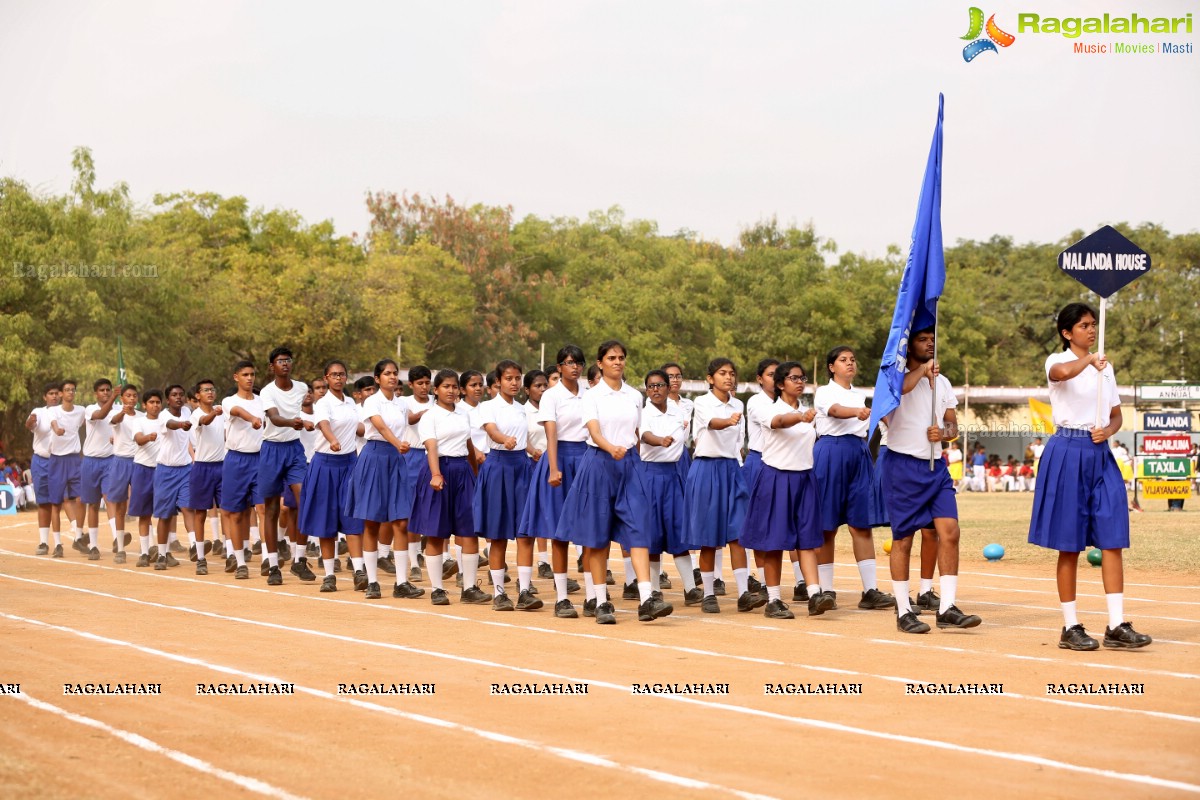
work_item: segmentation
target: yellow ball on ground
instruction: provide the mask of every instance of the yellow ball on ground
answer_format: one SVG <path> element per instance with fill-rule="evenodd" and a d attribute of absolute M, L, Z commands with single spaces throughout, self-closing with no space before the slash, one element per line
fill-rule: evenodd
<path fill-rule="evenodd" d="M 883 542 L 883 549 L 885 553 L 890 554 L 892 547 L 892 540 L 888 539 Z"/>

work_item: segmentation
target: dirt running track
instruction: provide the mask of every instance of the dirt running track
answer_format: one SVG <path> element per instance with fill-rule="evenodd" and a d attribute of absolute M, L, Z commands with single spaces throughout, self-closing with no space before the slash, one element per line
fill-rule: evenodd
<path fill-rule="evenodd" d="M 432 607 L 426 599 L 365 601 L 339 573 L 340 592 L 329 596 L 285 573 L 285 586 L 268 590 L 254 563 L 250 581 L 233 581 L 214 560 L 212 575 L 197 579 L 189 562 L 164 572 L 86 560 L 70 549 L 62 561 L 32 556 L 37 528 L 12 517 L 0 524 L 0 684 L 9 685 L 0 702 L 0 798 L 260 796 L 328 798 L 363 790 L 421 798 L 581 795 L 679 797 L 1068 797 L 1181 797 L 1200 793 L 1200 588 L 1183 575 L 1128 574 L 1127 616 L 1156 643 L 1143 651 L 1076 653 L 1056 649 L 1060 618 L 1052 581 L 1032 567 L 967 561 L 962 566 L 960 606 L 986 619 L 975 631 L 934 631 L 922 637 L 898 634 L 891 613 L 854 609 L 857 581 L 848 552 L 839 554 L 840 610 L 812 619 L 795 603 L 796 621 L 769 621 L 756 612 L 738 615 L 734 597 L 724 598 L 720 617 L 683 607 L 680 582 L 665 593 L 676 615 L 650 624 L 637 623 L 633 601 L 618 601 L 618 625 L 602 628 L 589 619 L 557 620 L 550 612 L 498 614 L 485 606 Z M 1104 632 L 1103 599 L 1097 571 L 1081 573 L 1081 618 L 1093 635 Z M 198 696 L 197 683 L 294 683 L 293 695 Z M 64 683 L 161 684 L 161 695 L 64 695 Z M 495 696 L 491 684 L 588 684 L 585 695 Z M 1144 694 L 1047 696 L 1050 683 L 1144 685 Z M 345 696 L 338 684 L 435 684 L 433 694 Z M 1000 695 L 910 695 L 909 684 L 1004 684 Z M 728 684 L 728 694 L 633 694 L 633 684 Z M 834 684 L 861 694 L 766 695 L 765 684 Z M 543 599 L 554 599 L 551 581 L 537 581 Z"/>

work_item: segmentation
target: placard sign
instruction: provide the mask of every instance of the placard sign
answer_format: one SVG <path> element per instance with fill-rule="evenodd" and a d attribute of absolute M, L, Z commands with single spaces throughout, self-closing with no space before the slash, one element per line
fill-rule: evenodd
<path fill-rule="evenodd" d="M 1192 431 L 1192 414 L 1187 411 L 1175 411 L 1173 412 L 1144 412 L 1143 430 L 1166 431 Z"/>
<path fill-rule="evenodd" d="M 1141 441 L 1141 452 L 1147 455 L 1182 456 L 1186 456 L 1190 454 L 1192 446 L 1190 437 L 1185 435 L 1146 435 Z"/>
<path fill-rule="evenodd" d="M 1103 298 L 1107 298 L 1149 270 L 1151 263 L 1150 256 L 1111 226 L 1106 225 L 1060 253 L 1058 261 L 1060 269 Z"/>
<path fill-rule="evenodd" d="M 1191 494 L 1191 481 L 1150 480 L 1141 482 L 1141 491 L 1143 498 L 1152 499 L 1188 499 Z"/>
<path fill-rule="evenodd" d="M 1152 478 L 1186 479 L 1192 477 L 1192 463 L 1190 458 L 1180 457 L 1147 458 L 1138 458 L 1138 477 Z"/>

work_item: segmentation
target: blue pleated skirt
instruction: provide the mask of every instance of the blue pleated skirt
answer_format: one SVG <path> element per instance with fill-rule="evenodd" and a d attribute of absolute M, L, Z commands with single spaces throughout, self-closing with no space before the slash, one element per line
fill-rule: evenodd
<path fill-rule="evenodd" d="M 407 468 L 400 454 L 392 444 L 381 440 L 368 440 L 358 457 L 349 481 L 343 512 L 349 516 L 381 523 L 406 519 L 412 505 L 411 489 L 407 477 Z"/>
<path fill-rule="evenodd" d="M 685 444 L 682 450 L 680 458 L 675 463 L 676 469 L 682 483 L 686 484 L 687 476 L 693 460 L 690 452 Z"/>
<path fill-rule="evenodd" d="M 868 445 L 864 438 L 852 435 L 821 436 L 814 447 L 814 472 L 821 496 L 822 523 L 824 531 L 836 531 L 843 523 L 864 530 L 885 524 L 877 516 L 873 516 L 875 478 Z"/>
<path fill-rule="evenodd" d="M 746 486 L 748 491 L 752 489 L 755 480 L 763 464 L 762 459 L 762 455 L 760 451 L 748 450 L 742 466 L 742 470 Z"/>
<path fill-rule="evenodd" d="M 1104 549 L 1124 549 L 1130 546 L 1129 519 L 1125 485 L 1118 466 L 1107 443 L 1092 443 L 1090 431 L 1060 428 L 1048 441 L 1040 461 L 1035 489 L 1028 542 L 1062 552 L 1080 552 L 1092 546 Z"/>
<path fill-rule="evenodd" d="M 466 457 L 449 457 L 443 456 L 438 458 L 439 468 L 445 483 L 441 491 L 436 491 L 429 485 L 432 477 L 427 458 L 416 479 L 416 488 L 411 515 L 408 524 L 409 532 L 425 536 L 444 539 L 453 535 L 475 536 L 472 506 L 475 487 L 475 476 Z"/>
<path fill-rule="evenodd" d="M 686 529 L 685 538 L 689 549 L 722 548 L 729 542 L 738 540 L 744 519 L 749 493 L 740 467 L 736 459 L 699 457 L 693 460 L 685 486 Z"/>
<path fill-rule="evenodd" d="M 528 493 L 521 518 L 518 523 L 518 531 L 524 536 L 547 538 L 569 541 L 570 525 L 566 527 L 567 538 L 561 538 L 557 529 L 565 498 L 574 482 L 583 459 L 589 449 L 586 442 L 558 441 L 557 446 L 558 469 L 562 474 L 561 486 L 549 486 L 549 460 L 545 453 L 532 468 Z"/>
<path fill-rule="evenodd" d="M 872 518 L 878 520 L 878 527 L 888 527 L 890 524 L 884 499 L 881 478 L 881 465 L 883 458 L 887 451 L 886 445 L 881 445 L 878 449 L 872 472 L 871 513 Z"/>
<path fill-rule="evenodd" d="M 532 465 L 524 450 L 492 449 L 481 468 L 474 488 L 472 508 L 475 533 L 490 540 L 504 540 L 515 539 L 519 529 L 518 524 L 527 501 Z"/>
<path fill-rule="evenodd" d="M 423 467 L 428 471 L 427 458 L 427 451 L 422 448 L 411 447 L 408 451 L 399 455 L 405 466 L 406 496 L 409 500 L 410 507 L 402 510 L 404 514 L 403 518 L 410 518 L 412 511 L 411 505 L 414 501 L 418 484 L 418 478 Z"/>
<path fill-rule="evenodd" d="M 565 499 L 555 538 L 572 541 L 584 547 L 597 548 L 607 547 L 615 539 L 623 548 L 650 547 L 646 524 L 647 504 L 645 491 L 637 465 L 640 460 L 636 448 L 629 449 L 620 461 L 596 447 L 589 447 L 574 481 Z"/>
<path fill-rule="evenodd" d="M 779 470 L 764 464 L 759 472 L 753 487 L 739 543 L 746 548 L 764 552 L 819 548 L 824 543 L 820 490 L 813 470 Z"/>
<path fill-rule="evenodd" d="M 686 520 L 684 497 L 684 483 L 680 478 L 676 463 L 661 463 L 640 461 L 640 468 L 647 501 L 647 526 L 650 543 L 649 550 L 653 556 L 665 552 L 671 554 L 683 553 L 688 550 L 685 540 Z"/>
<path fill-rule="evenodd" d="M 349 493 L 349 484 L 358 457 L 355 452 L 343 454 L 314 453 L 304 478 L 298 522 L 300 534 L 322 538 L 335 538 L 339 532 L 349 535 L 360 535 L 363 529 L 362 520 L 349 513 L 346 504 Z"/>

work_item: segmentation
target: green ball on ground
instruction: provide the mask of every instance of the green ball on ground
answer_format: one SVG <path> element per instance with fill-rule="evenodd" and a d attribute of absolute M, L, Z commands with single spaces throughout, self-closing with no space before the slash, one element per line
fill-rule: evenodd
<path fill-rule="evenodd" d="M 1102 554 L 1101 550 L 1093 548 L 1087 553 L 1087 561 L 1094 566 L 1100 566 L 1102 561 Z"/>

